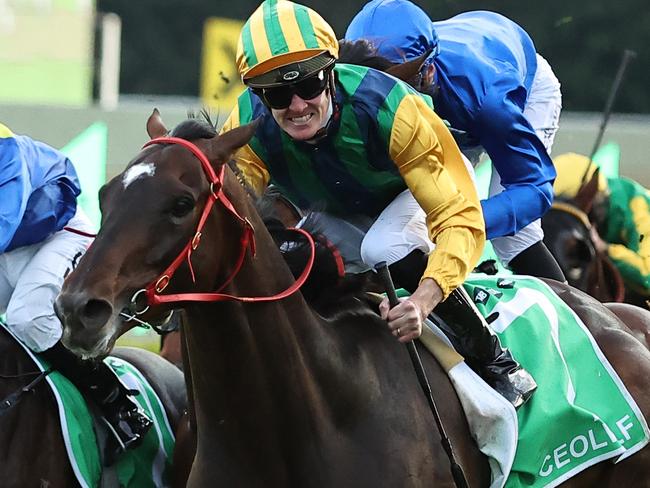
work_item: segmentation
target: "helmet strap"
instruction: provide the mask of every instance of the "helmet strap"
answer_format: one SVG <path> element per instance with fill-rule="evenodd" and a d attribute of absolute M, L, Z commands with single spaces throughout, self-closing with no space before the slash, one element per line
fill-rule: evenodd
<path fill-rule="evenodd" d="M 313 138 L 305 142 L 311 144 L 315 144 L 327 136 L 330 127 L 333 121 L 339 117 L 339 108 L 336 102 L 336 96 L 334 70 L 331 68 L 329 76 L 327 91 L 328 91 L 329 103 L 326 120 L 324 124 L 316 133 Z"/>
<path fill-rule="evenodd" d="M 337 109 L 335 101 L 336 101 L 335 75 L 333 65 L 332 67 L 329 71 L 329 77 L 328 86 L 330 94 L 330 99 L 332 106 L 333 106 Z"/>
<path fill-rule="evenodd" d="M 426 83 L 426 88 L 422 91 L 434 98 L 437 96 L 439 90 L 438 75 L 438 71 L 435 64 L 427 62 L 422 68 L 421 73 L 422 79 L 422 83 Z"/>

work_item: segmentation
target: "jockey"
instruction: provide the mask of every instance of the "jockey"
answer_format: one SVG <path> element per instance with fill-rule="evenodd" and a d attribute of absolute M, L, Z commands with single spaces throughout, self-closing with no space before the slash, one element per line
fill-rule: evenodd
<path fill-rule="evenodd" d="M 128 391 L 106 363 L 80 359 L 61 344 L 62 326 L 54 311 L 54 302 L 61 289 L 65 276 L 71 271 L 92 241 L 88 234 L 92 231 L 90 223 L 77 206 L 77 198 L 81 191 L 76 172 L 70 160 L 61 153 L 45 144 L 21 135 L 15 135 L 5 126 L 0 124 L 0 251 L 0 314 L 6 313 L 6 325 L 14 335 L 30 349 L 45 358 L 53 367 L 61 372 L 100 407 L 116 436 L 117 450 L 138 443 L 152 423 L 128 395 Z M 65 230 L 64 225 L 79 232 Z"/>
<path fill-rule="evenodd" d="M 329 222 L 323 233 L 334 244 L 347 229 L 362 229 L 360 237 L 352 231 L 341 239 L 356 243 L 356 256 L 344 255 L 346 262 L 363 262 L 367 267 L 387 260 L 398 283 L 413 292 L 411 297 L 389 311 L 386 299 L 379 308 L 393 334 L 403 343 L 421 335 L 423 319 L 442 301 L 455 313 L 453 328 L 466 358 L 497 390 L 516 405 L 523 403 L 536 387 L 533 378 L 519 366 L 487 326 L 460 285 L 481 256 L 485 233 L 480 206 L 470 174 L 449 131 L 431 108 L 427 100 L 401 81 L 378 71 L 351 65 L 337 64 L 338 42 L 332 29 L 314 10 L 287 0 L 265 0 L 244 24 L 238 44 L 237 59 L 238 70 L 247 87 L 221 131 L 226 131 L 259 118 L 260 123 L 252 140 L 234 156 L 247 181 L 260 195 L 270 182 L 302 209 L 320 205 Z"/>
<path fill-rule="evenodd" d="M 589 217 L 594 224 L 591 229 L 593 242 L 599 251 L 606 253 L 620 272 L 626 285 L 643 296 L 650 297 L 650 234 L 650 192 L 635 181 L 622 177 L 607 178 L 599 171 L 598 180 L 598 193 L 595 198 Z M 574 198 L 583 184 L 591 179 L 597 167 L 588 157 L 574 153 L 566 153 L 555 158 L 554 162 L 557 170 L 557 178 L 554 185 L 554 190 L 557 197 Z"/>
<path fill-rule="evenodd" d="M 446 21 L 432 22 L 425 12 L 408 0 L 372 0 L 352 19 L 345 36 L 346 40 L 366 39 L 372 43 L 380 55 L 396 64 L 421 58 L 425 59 L 418 75 L 411 83 L 416 89 L 431 96 L 436 112 L 455 129 L 464 131 L 464 140 L 459 142 L 461 150 L 476 166 L 483 151 L 490 156 L 493 167 L 488 199 L 482 201 L 487 235 L 500 261 L 517 273 L 566 281 L 561 269 L 542 241 L 543 235 L 540 219 L 551 205 L 553 196 L 552 185 L 555 173 L 549 153 L 557 130 L 561 106 L 560 85 L 547 62 L 536 52 L 532 40 L 521 27 L 497 13 L 480 11 L 462 13 Z"/>

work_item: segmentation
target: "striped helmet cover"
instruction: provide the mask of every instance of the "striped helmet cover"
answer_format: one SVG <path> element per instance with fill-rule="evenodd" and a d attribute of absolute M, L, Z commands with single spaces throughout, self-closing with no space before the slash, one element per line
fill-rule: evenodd
<path fill-rule="evenodd" d="M 591 179 L 598 168 L 596 164 L 590 161 L 589 157 L 579 154 L 571 152 L 557 156 L 553 160 L 557 175 L 554 184 L 554 191 L 556 195 L 562 195 L 571 198 L 575 197 L 583 184 Z M 608 188 L 607 180 L 602 171 L 598 174 L 598 191 L 608 193 Z"/>
<path fill-rule="evenodd" d="M 325 51 L 329 52 L 334 58 L 338 58 L 338 41 L 332 27 L 317 13 L 308 7 L 286 0 L 264 0 L 243 26 L 238 42 L 236 59 L 238 70 L 243 80 L 263 74 L 273 69 L 298 61 L 302 61 Z"/>

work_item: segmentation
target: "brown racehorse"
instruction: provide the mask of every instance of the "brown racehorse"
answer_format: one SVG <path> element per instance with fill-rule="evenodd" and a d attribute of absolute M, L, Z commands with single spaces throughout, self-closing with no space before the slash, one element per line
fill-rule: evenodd
<path fill-rule="evenodd" d="M 619 272 L 610 259 L 604 254 L 597 250 L 591 238 L 590 231 L 591 224 L 586 213 L 573 203 L 556 200 L 551 208 L 542 219 L 542 225 L 544 232 L 544 242 L 557 261 L 566 277 L 569 284 L 587 293 L 602 302 L 623 302 L 626 298 L 625 285 Z"/>
<path fill-rule="evenodd" d="M 189 479 L 189 486 L 401 487 L 410 486 L 452 486 L 449 464 L 440 445 L 439 436 L 412 369 L 407 351 L 389 334 L 384 322 L 357 296 L 340 296 L 337 313 L 330 317 L 317 316 L 298 293 L 276 301 L 202 301 L 202 293 L 218 291 L 239 297 L 270 297 L 291 286 L 295 280 L 254 208 L 254 203 L 225 163 L 236 149 L 247 143 L 255 127 L 241 127 L 217 137 L 213 128 L 194 120 L 181 123 L 170 135 L 194 142 L 194 150 L 174 139 L 160 139 L 141 151 L 123 172 L 101 190 L 102 226 L 97 238 L 64 285 L 57 307 L 65 325 L 64 342 L 75 351 L 92 356 L 101 355 L 119 332 L 119 313 L 139 290 L 146 290 L 151 303 L 166 297 L 185 309 L 187 322 L 183 329 L 188 359 L 185 372 L 196 417 L 197 441 L 196 456 Z M 650 413 L 650 352 L 614 314 L 571 287 L 555 284 L 556 291 L 583 317 L 647 417 Z M 439 365 L 423 352 L 423 360 L 446 428 L 471 487 L 489 486 L 488 464 L 471 439 L 457 396 Z M 574 486 L 616 486 L 650 478 L 650 449 L 645 449 L 617 465 L 597 464 L 566 484 Z M 241 268 L 242 233 L 250 224 L 255 230 L 256 253 L 244 252 Z M 147 124 L 150 137 L 159 138 L 168 133 L 156 111 Z M 199 221 L 209 198 L 216 201 L 201 230 L 201 241 L 197 247 Z M 218 175 L 224 168 L 223 185 L 207 183 L 212 171 Z M 160 276 L 173 263 L 182 262 L 176 274 Z M 164 304 L 147 312 L 155 315 L 169 306 Z M 639 330 L 650 324 L 645 316 Z"/>
<path fill-rule="evenodd" d="M 597 250 L 592 239 L 590 230 L 594 223 L 590 221 L 589 215 L 598 191 L 598 176 L 595 172 L 591 179 L 583 184 L 573 199 L 568 200 L 556 199 L 552 207 L 542 219 L 544 234 L 544 242 L 555 257 L 571 285 L 584 291 L 603 302 L 625 302 L 647 308 L 646 298 L 626 285 L 619 271 L 606 254 Z"/>
<path fill-rule="evenodd" d="M 57 404 L 51 391 L 43 381 L 34 386 L 33 390 L 23 396 L 19 402 L 0 417 L 0 485 L 9 488 L 36 487 L 66 488 L 79 486 L 67 456 L 62 436 Z M 178 426 L 187 402 L 182 374 L 167 361 L 150 352 L 132 348 L 117 348 L 112 354 L 128 361 L 139 369 L 148 380 L 160 398 L 164 406 L 173 429 Z M 37 367 L 21 346 L 4 329 L 0 327 L 0 400 L 29 384 L 36 376 Z"/>

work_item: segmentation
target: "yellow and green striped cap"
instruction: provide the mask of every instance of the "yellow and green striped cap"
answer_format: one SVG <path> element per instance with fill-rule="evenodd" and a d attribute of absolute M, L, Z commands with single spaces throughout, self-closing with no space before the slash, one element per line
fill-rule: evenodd
<path fill-rule="evenodd" d="M 553 161 L 557 174 L 554 184 L 554 193 L 557 195 L 562 195 L 569 198 L 575 197 L 584 183 L 589 181 L 598 168 L 588 157 L 577 153 L 569 152 L 555 157 Z M 598 191 L 608 193 L 608 184 L 606 178 L 601 171 L 598 176 Z"/>
<path fill-rule="evenodd" d="M 264 0 L 243 26 L 238 43 L 236 59 L 239 73 L 244 80 L 266 73 L 276 68 L 315 57 L 319 53 L 327 52 L 334 58 L 338 58 L 338 41 L 332 28 L 321 16 L 308 7 L 286 0 Z"/>
<path fill-rule="evenodd" d="M 9 138 L 13 137 L 13 133 L 11 131 L 8 127 L 1 123 L 0 124 L 0 138 Z"/>

